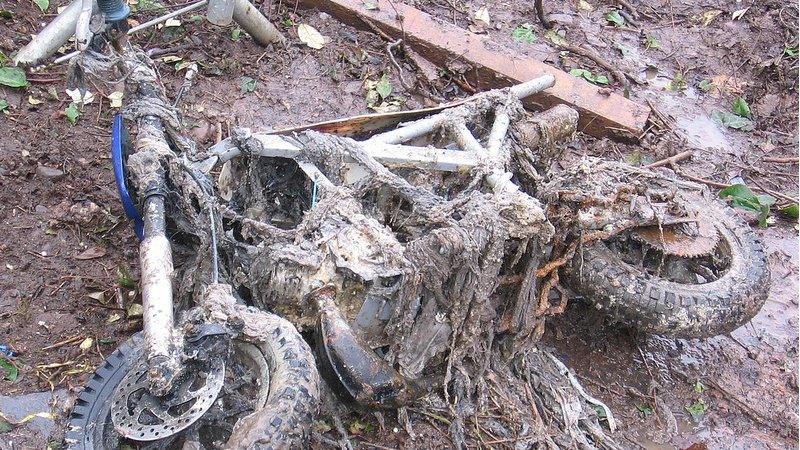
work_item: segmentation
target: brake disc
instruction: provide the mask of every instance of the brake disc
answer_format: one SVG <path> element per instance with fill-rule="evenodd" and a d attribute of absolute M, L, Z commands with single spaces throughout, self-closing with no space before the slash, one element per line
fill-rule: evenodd
<path fill-rule="evenodd" d="M 166 396 L 156 397 L 149 392 L 148 369 L 147 362 L 142 360 L 130 370 L 120 383 L 112 398 L 111 414 L 115 429 L 124 437 L 139 441 L 151 441 L 164 438 L 177 433 L 193 424 L 213 405 L 224 383 L 225 365 L 223 360 L 212 361 L 202 367 L 190 367 L 173 382 L 173 389 Z"/>
<path fill-rule="evenodd" d="M 696 222 L 690 222 L 659 227 L 655 226 L 641 227 L 631 230 L 630 234 L 632 238 L 666 254 L 682 257 L 691 258 L 709 255 L 714 251 L 720 239 L 719 233 L 712 222 L 701 220 Z"/>

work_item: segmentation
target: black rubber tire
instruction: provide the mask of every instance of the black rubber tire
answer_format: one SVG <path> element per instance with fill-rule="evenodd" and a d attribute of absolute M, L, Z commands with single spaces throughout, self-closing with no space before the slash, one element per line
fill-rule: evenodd
<path fill-rule="evenodd" d="M 301 448 L 307 446 L 310 435 L 310 428 L 319 403 L 319 378 L 311 349 L 291 323 L 277 316 L 258 312 L 260 317 L 269 316 L 270 339 L 266 342 L 253 343 L 264 353 L 270 373 L 269 392 L 265 407 L 255 413 L 242 418 L 236 425 L 234 435 L 246 421 L 251 426 L 243 426 L 236 444 L 225 448 Z M 69 418 L 65 440 L 67 448 L 73 450 L 105 450 L 102 427 L 98 428 L 98 424 L 109 424 L 110 400 L 116 388 L 130 368 L 133 362 L 143 357 L 143 340 L 141 334 L 136 334 L 112 353 L 97 370 L 77 399 Z"/>
<path fill-rule="evenodd" d="M 770 276 L 763 245 L 754 232 L 731 208 L 714 202 L 705 210 L 730 248 L 731 260 L 728 271 L 716 281 L 703 284 L 681 284 L 653 276 L 638 268 L 624 262 L 616 251 L 602 241 L 583 246 L 562 272 L 571 288 L 615 320 L 649 333 L 685 338 L 703 338 L 730 332 L 744 324 L 757 314 L 767 297 Z"/>

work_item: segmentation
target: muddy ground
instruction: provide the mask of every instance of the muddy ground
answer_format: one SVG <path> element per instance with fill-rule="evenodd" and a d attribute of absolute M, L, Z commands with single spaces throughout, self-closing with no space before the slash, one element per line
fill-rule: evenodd
<path fill-rule="evenodd" d="M 0 380 L 0 410 L 15 421 L 43 404 L 23 401 L 29 409 L 8 407 L 10 397 L 53 390 L 62 394 L 53 406 L 57 426 L 48 428 L 44 417 L 0 433 L 0 448 L 57 448 L 69 400 L 105 356 L 141 326 L 136 309 L 136 241 L 117 199 L 108 151 L 112 115 L 107 86 L 89 83 L 96 97 L 72 126 L 63 112 L 70 102 L 65 90 L 65 65 L 28 74 L 31 85 L 23 90 L 0 87 L 0 98 L 11 106 L 0 118 L 0 343 L 16 352 L 17 380 Z M 797 157 L 797 6 L 781 2 L 756 3 L 735 19 L 750 3 L 731 1 L 682 2 L 672 1 L 633 2 L 632 12 L 612 2 L 544 2 L 559 37 L 595 50 L 603 59 L 628 74 L 631 99 L 652 103 L 666 119 L 637 146 L 581 137 L 566 148 L 565 163 L 587 153 L 641 164 L 692 148 L 696 156 L 680 165 L 683 172 L 725 184 L 740 175 L 747 183 L 797 197 L 797 163 L 773 163 L 763 158 Z M 581 299 L 573 301 L 565 314 L 551 323 L 545 338 L 592 392 L 611 406 L 621 426 L 615 437 L 627 448 L 786 448 L 796 445 L 798 432 L 798 245 L 796 224 L 779 216 L 767 229 L 756 229 L 767 245 L 772 276 L 768 303 L 755 319 L 730 335 L 704 340 L 679 340 L 643 335 L 608 322 Z M 447 77 L 410 93 L 403 87 L 379 36 L 345 26 L 320 12 L 300 10 L 285 2 L 260 6 L 290 39 L 287 49 L 262 48 L 230 28 L 209 27 L 189 14 L 180 25 L 137 34 L 134 42 L 160 54 L 162 75 L 173 95 L 182 81 L 174 65 L 187 60 L 201 62 L 201 76 L 182 102 L 193 137 L 208 146 L 236 125 L 258 128 L 277 128 L 367 112 L 365 80 L 377 81 L 385 72 L 393 90 L 390 100 L 405 109 L 431 104 L 430 93 L 452 99 L 466 94 Z M 429 1 L 414 4 L 441 19 L 489 36 L 513 52 L 525 54 L 569 70 L 579 68 L 610 77 L 609 72 L 588 59 L 560 52 L 537 20 L 532 2 Z M 372 415 L 347 417 L 355 441 L 388 447 L 449 447 L 442 423 L 411 414 L 423 437 L 413 440 L 390 419 L 382 433 Z M 52 2 L 44 14 L 28 0 L 0 0 L 0 49 L 8 57 L 26 43 L 62 2 Z M 715 110 L 730 112 L 733 100 L 740 95 L 751 105 L 756 129 L 750 133 L 726 128 L 711 118 Z M 319 51 L 298 42 L 297 27 L 301 23 L 313 25 L 330 41 Z M 636 23 L 614 28 L 604 16 L 615 9 L 637 17 Z M 137 18 L 156 16 L 160 3 L 139 0 Z M 416 79 L 415 70 L 398 55 L 406 83 Z M 491 26 L 475 22 L 475 12 L 486 5 Z M 527 28 L 534 39 L 512 37 L 518 27 Z"/>

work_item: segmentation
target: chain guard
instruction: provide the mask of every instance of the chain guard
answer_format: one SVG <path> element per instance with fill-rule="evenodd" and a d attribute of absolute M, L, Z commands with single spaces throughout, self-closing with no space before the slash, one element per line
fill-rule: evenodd
<path fill-rule="evenodd" d="M 147 362 L 143 359 L 133 366 L 117 388 L 112 398 L 111 414 L 115 430 L 125 437 L 138 441 L 151 441 L 165 438 L 184 430 L 198 420 L 214 403 L 223 386 L 225 370 L 224 359 L 213 359 L 205 364 L 194 364 L 175 380 L 171 392 L 163 397 L 155 397 L 149 391 L 149 383 L 147 375 L 148 367 Z"/>

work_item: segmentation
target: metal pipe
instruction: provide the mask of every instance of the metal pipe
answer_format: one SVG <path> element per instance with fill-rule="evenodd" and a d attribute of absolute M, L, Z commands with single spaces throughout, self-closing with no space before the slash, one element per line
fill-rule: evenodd
<path fill-rule="evenodd" d="M 136 26 L 128 30 L 127 34 L 130 35 L 136 32 L 149 27 L 166 21 L 184 13 L 193 11 L 205 6 L 208 2 L 208 0 L 202 0 L 146 22 Z M 79 54 L 79 51 L 74 51 L 57 58 L 53 62 L 53 64 L 59 64 L 70 60 Z M 69 39 L 68 35 L 64 42 Z M 29 44 L 29 45 L 33 44 L 33 41 Z"/>
<path fill-rule="evenodd" d="M 78 50 L 83 51 L 87 49 L 93 35 L 90 29 L 90 23 L 94 7 L 94 0 L 81 0 L 81 8 L 77 18 L 75 30 L 76 44 Z"/>
<path fill-rule="evenodd" d="M 70 5 L 42 30 L 25 46 L 21 49 L 14 58 L 14 64 L 33 65 L 55 53 L 60 47 L 67 43 L 70 37 L 75 33 L 78 17 L 81 11 L 81 0 L 75 0 Z M 97 5 L 93 4 L 93 11 L 97 11 Z"/>
<path fill-rule="evenodd" d="M 473 135 L 463 122 L 454 124 L 452 131 L 454 138 L 459 146 L 465 150 L 474 154 L 479 157 L 488 157 L 488 153 Z M 495 165 L 489 168 L 493 171 L 486 176 L 486 181 L 495 193 L 517 191 L 519 188 L 511 180 L 512 174 Z M 496 163 L 496 159 L 490 157 L 489 161 Z"/>
<path fill-rule="evenodd" d="M 284 43 L 285 38 L 269 20 L 254 6 L 247 0 L 234 0 L 233 18 L 247 33 L 251 35 L 256 42 L 261 45 L 267 45 L 273 43 Z"/>
<path fill-rule="evenodd" d="M 127 33 L 129 35 L 148 27 L 161 23 L 187 12 L 193 11 L 202 7 L 208 3 L 208 0 L 202 0 L 161 16 L 131 28 Z"/>
<path fill-rule="evenodd" d="M 398 167 L 411 167 L 447 171 L 458 171 L 467 170 L 477 165 L 477 158 L 471 153 L 459 150 L 440 149 L 432 147 L 425 147 L 377 143 L 369 141 L 359 143 L 367 153 L 381 163 L 386 165 Z M 301 153 L 301 149 L 277 135 L 255 133 L 245 143 L 253 154 L 266 157 L 279 157 L 296 159 Z M 219 154 L 219 161 L 224 162 L 240 154 L 239 148 L 234 148 Z"/>
<path fill-rule="evenodd" d="M 510 122 L 510 116 L 501 105 L 495 111 L 495 118 L 487 140 L 487 151 L 492 158 L 496 158 L 499 154 L 500 148 L 506 136 Z"/>
<path fill-rule="evenodd" d="M 433 116 L 415 121 L 387 132 L 375 135 L 365 142 L 373 143 L 399 144 L 424 135 L 429 133 L 441 126 L 446 116 L 442 112 Z"/>
<path fill-rule="evenodd" d="M 444 111 L 433 116 L 415 121 L 387 132 L 375 135 L 365 142 L 374 142 L 396 144 L 405 142 L 432 132 L 444 124 L 448 117 L 453 116 L 458 116 L 462 113 L 468 112 L 469 104 L 466 104 Z M 519 99 L 521 99 L 553 86 L 555 82 L 555 78 L 551 75 L 545 75 L 513 86 L 509 88 L 509 93 Z"/>
<path fill-rule="evenodd" d="M 519 84 L 515 85 L 510 88 L 510 92 L 519 99 L 525 98 L 533 94 L 554 86 L 555 82 L 554 76 L 547 74 Z"/>

